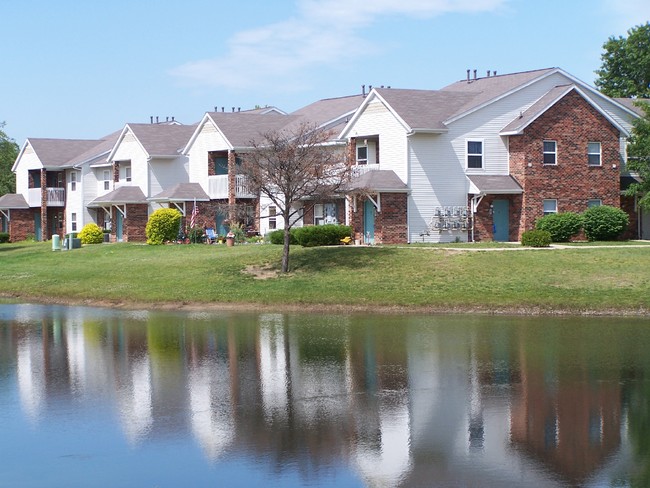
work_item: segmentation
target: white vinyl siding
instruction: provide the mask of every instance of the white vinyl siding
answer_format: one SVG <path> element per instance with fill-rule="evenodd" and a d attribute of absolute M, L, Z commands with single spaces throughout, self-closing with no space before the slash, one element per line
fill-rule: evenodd
<path fill-rule="evenodd" d="M 213 151 L 229 150 L 228 144 L 221 134 L 214 126 L 211 121 L 206 121 L 194 141 L 188 150 L 188 173 L 189 181 L 201 184 L 205 192 L 209 192 L 208 179 L 208 152 Z"/>
<path fill-rule="evenodd" d="M 467 152 L 466 153 L 466 166 L 468 170 L 483 169 L 484 153 L 483 144 L 483 140 L 467 140 L 466 143 Z"/>
<path fill-rule="evenodd" d="M 133 186 L 138 186 L 143 191 L 144 195 L 148 197 L 153 195 L 149 193 L 149 172 L 148 168 L 149 164 L 146 153 L 131 131 L 128 130 L 121 141 L 120 141 L 112 158 L 112 161 L 122 162 L 126 162 L 130 161 L 132 177 L 132 181 L 129 184 Z M 120 183 L 124 184 L 123 179 Z M 120 172 L 123 170 L 120 167 Z"/>
<path fill-rule="evenodd" d="M 42 169 L 42 164 L 31 145 L 28 144 L 25 148 L 17 165 L 16 166 L 16 193 L 23 195 L 27 201 L 29 201 L 28 197 L 29 183 L 29 170 L 38 169 Z"/>

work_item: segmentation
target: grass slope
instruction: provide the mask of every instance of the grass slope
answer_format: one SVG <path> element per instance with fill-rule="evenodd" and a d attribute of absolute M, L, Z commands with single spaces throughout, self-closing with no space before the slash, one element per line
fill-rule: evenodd
<path fill-rule="evenodd" d="M 269 245 L 220 246 L 194 245 L 151 246 L 136 244 L 101 244 L 64 252 L 52 252 L 49 243 L 19 243 L 0 245 L 0 293 L 7 297 L 105 304 L 188 304 L 243 303 L 275 306 L 338 306 L 368 309 L 397 307 L 401 310 L 440 310 L 568 312 L 645 313 L 650 307 L 650 247 L 582 248 L 547 250 L 485 250 L 474 252 L 436 247 L 365 247 L 291 248 L 291 272 L 287 276 L 268 272 L 279 267 L 282 247 Z M 265 269 L 268 278 L 259 280 Z"/>

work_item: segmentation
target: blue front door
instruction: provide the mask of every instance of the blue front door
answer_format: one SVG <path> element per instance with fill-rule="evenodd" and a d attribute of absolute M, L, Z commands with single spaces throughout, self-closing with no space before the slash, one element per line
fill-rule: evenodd
<path fill-rule="evenodd" d="M 364 203 L 364 242 L 367 244 L 374 244 L 375 238 L 374 234 L 375 232 L 375 207 L 372 201 L 366 200 Z"/>
<path fill-rule="evenodd" d="M 122 213 L 118 210 L 116 208 L 116 241 L 118 242 L 122 242 L 123 240 L 123 217 Z"/>
<path fill-rule="evenodd" d="M 41 241 L 42 239 L 41 218 L 41 217 L 40 213 L 35 213 L 34 216 L 34 226 L 35 240 L 37 241 Z"/>
<path fill-rule="evenodd" d="M 493 240 L 496 241 L 505 242 L 509 241 L 509 200 L 493 200 Z"/>

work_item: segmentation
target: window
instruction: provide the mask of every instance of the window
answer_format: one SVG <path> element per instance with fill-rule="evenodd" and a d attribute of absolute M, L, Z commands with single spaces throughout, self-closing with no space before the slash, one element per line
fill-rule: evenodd
<path fill-rule="evenodd" d="M 543 164 L 548 165 L 557 165 L 557 148 L 556 141 L 545 140 L 543 143 Z"/>
<path fill-rule="evenodd" d="M 125 167 L 125 178 L 126 182 L 131 182 L 132 180 L 131 171 L 131 167 L 130 165 Z"/>
<path fill-rule="evenodd" d="M 72 232 L 76 232 L 77 230 L 77 214 L 73 212 L 72 214 L 71 212 L 71 230 Z"/>
<path fill-rule="evenodd" d="M 314 205 L 314 225 L 337 224 L 337 207 L 335 203 L 328 203 L 326 204 L 318 204 Z"/>
<path fill-rule="evenodd" d="M 601 166 L 601 142 L 588 142 L 588 166 Z"/>
<path fill-rule="evenodd" d="M 269 206 L 269 229 L 274 231 L 277 227 L 277 222 L 276 218 L 277 214 L 277 210 L 276 206 Z"/>
<path fill-rule="evenodd" d="M 543 200 L 543 211 L 544 215 L 547 215 L 557 213 L 557 200 L 555 199 L 547 199 Z"/>
<path fill-rule="evenodd" d="M 77 176 L 77 172 L 76 171 L 72 171 L 70 174 L 70 191 L 76 191 Z"/>
<path fill-rule="evenodd" d="M 588 208 L 600 206 L 602 205 L 602 200 L 600 199 L 590 199 L 589 201 L 588 199 L 587 206 Z"/>
<path fill-rule="evenodd" d="M 103 173 L 103 186 L 104 190 L 110 190 L 110 170 L 104 170 Z"/>
<path fill-rule="evenodd" d="M 357 146 L 357 151 L 356 160 L 357 164 L 361 164 L 362 165 L 367 164 L 368 156 L 368 147 L 366 146 Z"/>
<path fill-rule="evenodd" d="M 467 141 L 467 168 L 475 169 L 479 169 L 483 168 L 483 141 Z"/>

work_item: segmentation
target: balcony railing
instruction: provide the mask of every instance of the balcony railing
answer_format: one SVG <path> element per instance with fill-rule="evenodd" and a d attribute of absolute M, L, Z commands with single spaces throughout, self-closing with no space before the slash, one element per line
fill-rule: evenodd
<path fill-rule="evenodd" d="M 65 188 L 60 188 L 48 187 L 46 190 L 47 195 L 46 206 L 61 207 L 65 206 Z M 28 192 L 29 204 L 30 207 L 41 207 L 41 188 L 30 188 Z"/>
<path fill-rule="evenodd" d="M 356 165 L 352 167 L 352 176 L 354 177 L 358 177 L 370 171 L 379 170 L 381 165 L 377 164 L 370 164 L 368 165 Z"/>
<path fill-rule="evenodd" d="M 208 194 L 211 199 L 228 199 L 229 197 L 228 175 L 208 176 Z M 243 175 L 236 175 L 235 180 L 235 198 L 254 198 L 257 196 L 252 193 L 247 184 L 247 178 Z"/>

